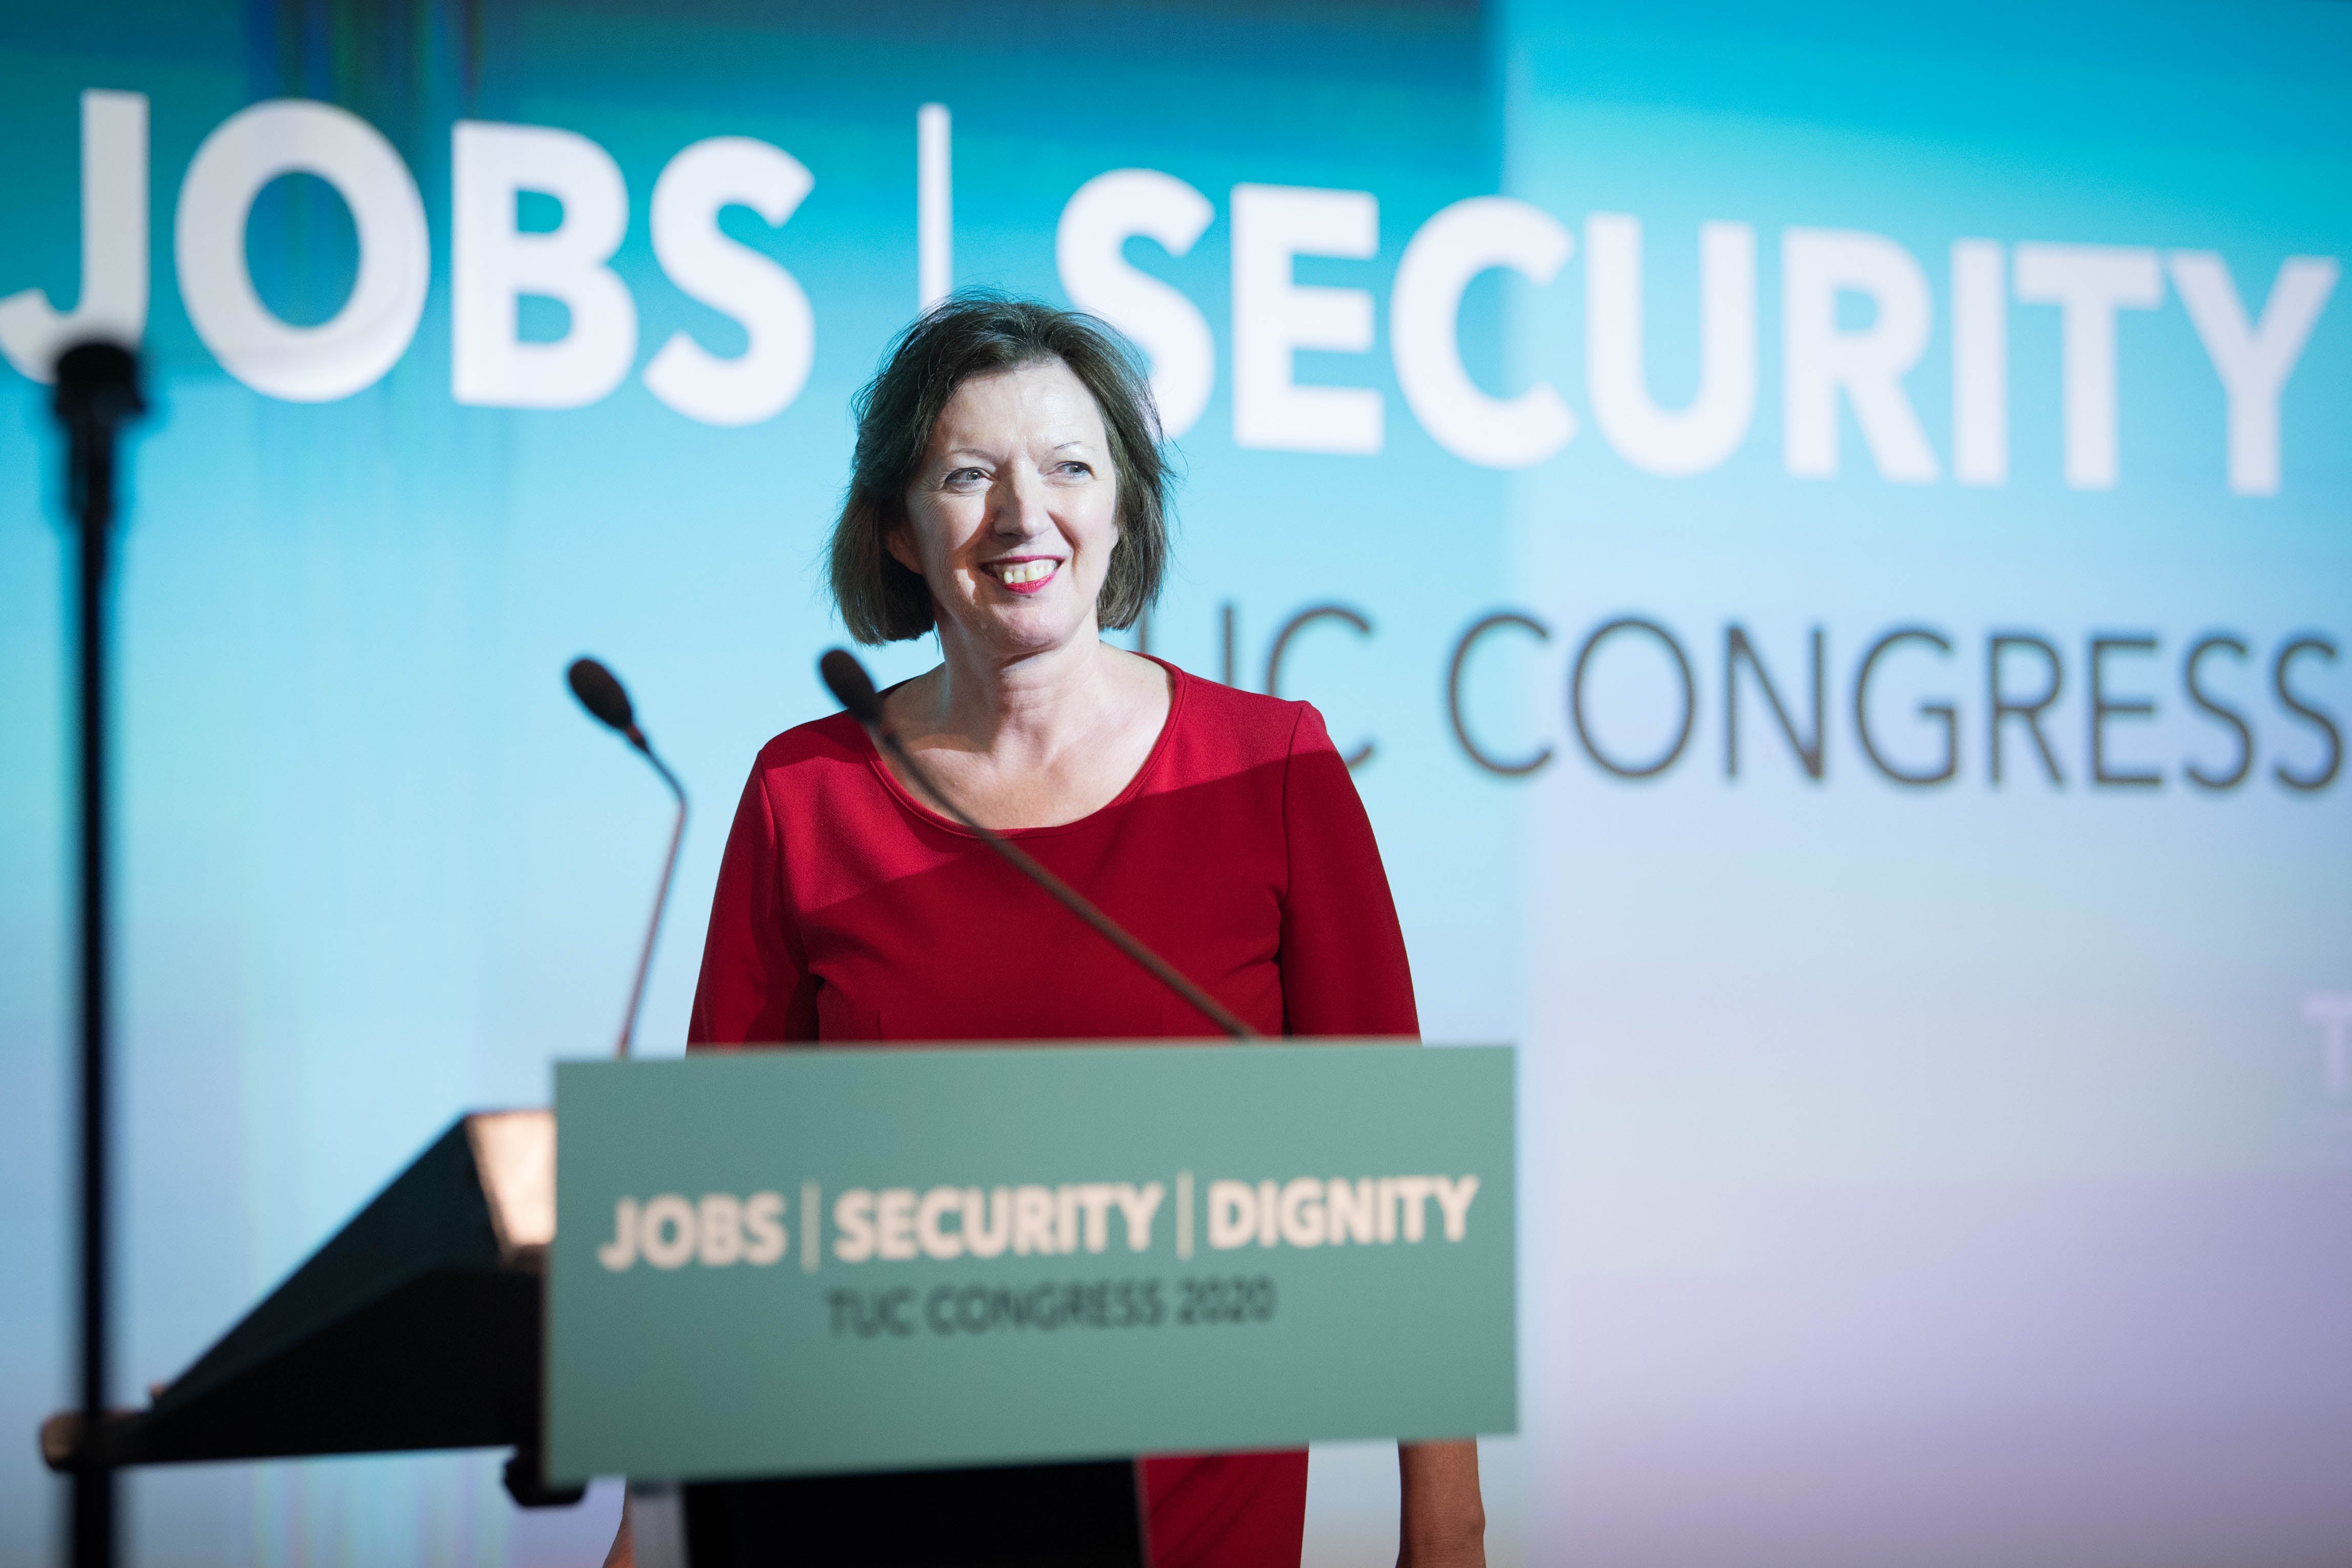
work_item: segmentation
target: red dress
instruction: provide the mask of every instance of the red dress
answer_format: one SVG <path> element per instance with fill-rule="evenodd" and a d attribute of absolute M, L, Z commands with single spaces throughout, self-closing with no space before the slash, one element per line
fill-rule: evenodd
<path fill-rule="evenodd" d="M 986 1039 L 1206 1037 L 1216 1028 L 954 824 L 918 804 L 893 777 L 854 720 L 838 715 L 789 730 L 761 749 L 738 809 L 718 880 L 688 1037 L 691 1046 Z M 1314 708 L 1234 690 L 1170 667 L 1171 710 L 1147 762 L 1113 802 L 1077 822 L 1008 835 L 1247 1022 L 1268 1036 L 1417 1036 L 1418 1025 L 1403 942 L 1369 819 Z M 1307 1468 L 1305 1451 L 1146 1459 L 1144 1487 L 1154 1568 L 1295 1568 L 1300 1556 Z"/>

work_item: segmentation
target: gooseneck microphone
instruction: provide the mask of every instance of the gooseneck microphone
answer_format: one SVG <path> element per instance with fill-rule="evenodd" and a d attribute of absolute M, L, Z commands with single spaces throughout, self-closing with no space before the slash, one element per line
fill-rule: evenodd
<path fill-rule="evenodd" d="M 1012 841 L 980 823 L 950 798 L 914 758 L 893 728 L 885 721 L 880 698 L 863 665 L 846 650 L 835 647 L 821 658 L 818 669 L 828 689 L 905 775 L 940 808 L 1013 867 L 1231 1037 L 1244 1040 L 1263 1038 L 1242 1020 Z"/>
<path fill-rule="evenodd" d="M 630 699 L 617 679 L 600 662 L 585 657 L 576 659 L 566 671 L 569 686 L 583 708 L 593 717 L 620 734 L 649 762 L 677 800 L 677 812 L 667 856 L 614 1053 L 619 1059 L 628 1058 L 643 993 L 688 816 L 688 801 L 680 781 L 655 752 L 635 721 Z"/>

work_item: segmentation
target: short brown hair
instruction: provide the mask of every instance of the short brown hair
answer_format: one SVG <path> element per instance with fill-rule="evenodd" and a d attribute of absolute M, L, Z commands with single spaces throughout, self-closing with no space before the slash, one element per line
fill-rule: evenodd
<path fill-rule="evenodd" d="M 1112 629 L 1129 627 L 1157 599 L 1167 565 L 1169 472 L 1156 406 L 1139 354 L 1116 331 L 1091 316 L 994 292 L 958 292 L 917 320 L 893 343 L 877 375 L 859 392 L 853 405 L 857 425 L 852 475 L 829 546 L 829 584 L 845 627 L 856 641 L 869 645 L 914 638 L 933 628 L 936 612 L 927 582 L 890 555 L 884 542 L 907 521 L 905 494 L 929 447 L 935 421 L 960 384 L 970 378 L 1053 360 L 1065 364 L 1091 393 L 1104 423 L 1117 482 L 1119 536 L 1097 604 L 1099 624 Z"/>

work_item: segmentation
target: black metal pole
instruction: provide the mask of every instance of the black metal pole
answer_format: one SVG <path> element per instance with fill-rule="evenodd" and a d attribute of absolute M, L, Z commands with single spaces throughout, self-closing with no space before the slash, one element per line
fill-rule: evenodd
<path fill-rule="evenodd" d="M 109 1236 L 107 934 L 105 716 L 105 590 L 110 520 L 85 513 L 79 523 L 79 626 L 80 852 L 79 1131 L 80 1393 L 85 1439 L 96 1436 L 103 1418 L 109 1378 Z M 76 1568 L 111 1568 L 114 1559 L 114 1471 L 102 1465 L 86 1464 L 74 1473 L 73 1553 Z"/>
<path fill-rule="evenodd" d="M 631 1054 L 634 1033 L 653 955 L 688 816 L 688 801 L 680 781 L 655 752 L 633 723 L 628 731 L 632 744 L 644 754 L 674 795 L 677 805 L 673 829 L 654 908 L 637 964 L 615 1056 L 625 1060 Z"/>
<path fill-rule="evenodd" d="M 78 538 L 79 1042 L 79 1219 L 80 1306 L 79 1385 L 82 1443 L 93 1447 L 103 1425 L 110 1376 L 110 1130 L 106 712 L 107 581 L 115 510 L 115 447 L 119 426 L 142 410 L 133 355 L 113 343 L 89 343 L 69 350 L 58 361 L 56 411 L 68 437 L 68 500 Z M 91 1455 L 74 1469 L 71 1552 L 74 1568 L 112 1568 L 116 1553 L 114 1471 Z"/>

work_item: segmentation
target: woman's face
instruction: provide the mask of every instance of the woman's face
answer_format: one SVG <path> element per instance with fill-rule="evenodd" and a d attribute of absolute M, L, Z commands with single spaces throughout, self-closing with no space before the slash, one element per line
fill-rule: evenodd
<path fill-rule="evenodd" d="M 970 379 L 961 384 L 934 424 L 929 445 L 905 497 L 907 521 L 885 541 L 892 555 L 928 582 L 946 636 L 961 632 L 1000 652 L 1034 652 L 1097 635 L 1096 608 L 1118 538 L 1116 477 L 1102 418 L 1090 392 L 1058 358 Z"/>

